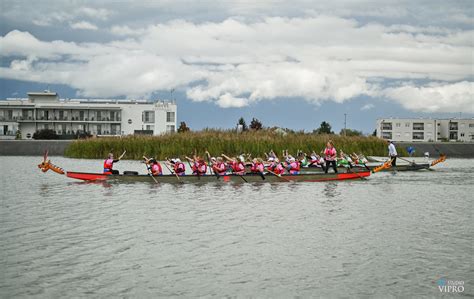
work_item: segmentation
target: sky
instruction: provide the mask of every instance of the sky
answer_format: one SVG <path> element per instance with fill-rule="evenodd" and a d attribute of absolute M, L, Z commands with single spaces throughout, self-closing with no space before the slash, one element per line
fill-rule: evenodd
<path fill-rule="evenodd" d="M 25 97 L 27 92 L 48 89 L 59 92 L 61 98 L 111 98 L 176 99 L 178 106 L 178 122 L 185 121 L 191 129 L 234 127 L 241 115 L 249 122 L 255 116 L 266 126 L 277 126 L 300 130 L 311 131 L 327 120 L 336 132 L 343 128 L 345 114 L 347 127 L 369 133 L 374 130 L 376 118 L 399 117 L 474 117 L 474 77 L 473 73 L 474 1 L 263 1 L 259 0 L 221 1 L 49 1 L 1 0 L 0 8 L 0 98 Z"/>

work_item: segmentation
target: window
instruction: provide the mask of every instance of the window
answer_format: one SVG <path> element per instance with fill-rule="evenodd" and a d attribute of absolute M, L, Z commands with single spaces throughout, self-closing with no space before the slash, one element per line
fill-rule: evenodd
<path fill-rule="evenodd" d="M 175 126 L 173 125 L 167 125 L 166 128 L 166 132 L 169 133 L 174 133 L 175 131 Z"/>
<path fill-rule="evenodd" d="M 456 122 L 450 122 L 449 126 L 449 130 L 458 130 L 458 123 Z"/>
<path fill-rule="evenodd" d="M 401 123 L 396 123 L 396 127 L 401 127 Z"/>
<path fill-rule="evenodd" d="M 406 122 L 405 125 L 405 127 L 410 127 L 410 123 L 408 122 Z"/>
<path fill-rule="evenodd" d="M 392 133 L 390 132 L 382 132 L 382 138 L 385 139 L 392 139 Z"/>
<path fill-rule="evenodd" d="M 474 123 L 472 123 L 470 124 L 469 125 L 470 128 L 474 128 Z"/>
<path fill-rule="evenodd" d="M 466 135 L 464 133 L 460 133 L 460 136 L 463 137 Z"/>
<path fill-rule="evenodd" d="M 424 138 L 424 133 L 422 132 L 414 132 L 412 138 L 414 140 L 423 140 Z"/>
<path fill-rule="evenodd" d="M 450 132 L 449 137 L 450 135 L 449 139 L 452 140 L 456 140 L 458 139 L 458 135 L 457 132 Z"/>
<path fill-rule="evenodd" d="M 144 111 L 143 114 L 143 122 L 146 123 L 154 123 L 155 121 L 155 115 L 154 111 Z"/>
<path fill-rule="evenodd" d="M 423 131 L 424 129 L 424 123 L 413 123 L 413 130 L 419 130 Z"/>
<path fill-rule="evenodd" d="M 175 112 L 167 112 L 167 122 L 175 122 Z"/>
<path fill-rule="evenodd" d="M 154 131 L 154 125 L 146 125 L 146 130 L 149 130 Z"/>
<path fill-rule="evenodd" d="M 388 123 L 384 122 L 382 124 L 382 130 L 392 130 L 392 123 Z"/>

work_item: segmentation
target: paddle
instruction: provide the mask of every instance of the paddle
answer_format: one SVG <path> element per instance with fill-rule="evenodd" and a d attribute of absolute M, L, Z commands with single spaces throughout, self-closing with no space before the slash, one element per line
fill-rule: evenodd
<path fill-rule="evenodd" d="M 279 178 L 284 180 L 288 182 L 289 182 L 291 181 L 283 177 L 279 174 L 277 174 L 272 171 L 268 169 L 267 168 L 267 172 L 268 172 Z"/>
<path fill-rule="evenodd" d="M 166 162 L 164 163 L 165 167 L 169 170 L 170 173 L 175 175 L 178 180 L 179 182 L 180 180 L 180 179 L 178 175 L 173 171 L 169 168 L 167 162 L 168 162 L 168 158 L 165 158 Z"/>
<path fill-rule="evenodd" d="M 396 157 L 411 164 L 412 165 L 419 165 L 413 161 L 408 160 L 401 157 Z"/>
<path fill-rule="evenodd" d="M 147 168 L 148 173 L 152 178 L 155 182 L 156 183 L 158 184 L 158 182 L 154 177 L 149 166 L 149 162 L 150 158 L 149 160 L 146 156 L 143 156 L 144 160 L 145 160 L 144 162 Z"/>
<path fill-rule="evenodd" d="M 124 156 L 126 152 L 126 149 L 118 159 L 119 160 L 121 160 Z"/>
<path fill-rule="evenodd" d="M 195 162 L 195 160 L 190 158 L 186 156 L 185 157 L 190 167 L 192 170 L 192 166 L 190 162 L 192 160 L 194 164 Z M 196 174 L 198 178 L 198 180 L 200 180 L 200 176 L 199 169 L 196 169 Z"/>
<path fill-rule="evenodd" d="M 349 173 L 353 173 L 357 175 L 361 180 L 366 180 L 366 178 L 361 176 L 357 171 L 352 171 L 352 170 L 350 167 L 347 172 Z"/>
<path fill-rule="evenodd" d="M 236 161 L 236 160 L 229 157 L 224 154 L 220 155 L 229 161 L 233 162 L 234 164 Z M 243 180 L 246 182 L 248 182 L 243 176 L 236 173 L 232 167 L 232 172 L 233 174 L 238 176 Z M 245 165 L 244 166 L 245 168 Z"/>
<path fill-rule="evenodd" d="M 210 160 L 210 153 L 206 150 L 207 159 L 208 161 L 208 165 L 210 173 L 210 174 L 214 174 L 218 180 L 220 176 L 220 175 L 212 169 L 213 166 Z"/>

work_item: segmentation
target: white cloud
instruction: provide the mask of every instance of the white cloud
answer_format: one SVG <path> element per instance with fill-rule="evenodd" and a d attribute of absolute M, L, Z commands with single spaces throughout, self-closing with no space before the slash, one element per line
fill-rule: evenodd
<path fill-rule="evenodd" d="M 128 26 L 114 26 L 110 28 L 110 32 L 115 35 L 120 36 L 139 36 L 145 34 L 146 30 L 142 28 L 137 29 L 133 29 Z"/>
<path fill-rule="evenodd" d="M 405 108 L 413 111 L 426 112 L 461 112 L 474 113 L 474 82 L 463 81 L 458 83 L 446 84 L 435 83 L 420 87 L 409 84 L 392 88 L 387 88 L 383 93 L 385 96 L 398 102 Z"/>
<path fill-rule="evenodd" d="M 81 22 L 72 23 L 71 22 L 70 27 L 74 29 L 87 30 L 97 30 L 98 28 L 97 26 L 91 23 L 84 21 L 79 21 Z"/>
<path fill-rule="evenodd" d="M 474 31 L 431 26 L 364 24 L 354 19 L 316 14 L 312 17 L 270 17 L 257 21 L 249 21 L 233 18 L 218 22 L 195 23 L 183 20 L 178 20 L 139 27 L 123 25 L 110 27 L 110 32 L 118 36 L 117 40 L 101 43 L 76 43 L 59 40 L 41 41 L 29 33 L 15 30 L 0 38 L 1 57 L 15 57 L 16 63 L 0 69 L 0 77 L 5 78 L 67 84 L 81 90 L 82 94 L 95 97 L 134 96 L 146 95 L 158 90 L 183 89 L 191 100 L 213 102 L 222 107 L 242 107 L 256 102 L 288 97 L 299 97 L 316 104 L 326 101 L 344 102 L 361 95 L 390 97 L 411 110 L 419 110 L 418 106 L 403 101 L 407 92 L 419 101 L 428 102 L 422 98 L 437 90 L 444 90 L 451 86 L 457 86 L 458 93 L 446 93 L 444 98 L 461 94 L 472 96 L 472 84 L 466 81 L 472 80 L 472 35 Z M 443 112 L 450 105 L 457 110 L 456 102 L 432 105 L 430 111 Z M 441 82 L 441 86 L 401 84 L 415 79 L 419 82 Z M 88 23 L 78 26 L 93 29 L 95 25 Z M 394 87 L 385 87 L 388 78 Z"/>
<path fill-rule="evenodd" d="M 82 7 L 76 11 L 78 15 L 83 15 L 92 18 L 102 20 L 107 20 L 110 15 L 111 15 L 111 11 L 108 10 L 103 8 Z"/>
<path fill-rule="evenodd" d="M 360 108 L 361 111 L 365 111 L 373 109 L 375 106 L 375 105 L 368 103 L 370 104 L 366 104 Z"/>

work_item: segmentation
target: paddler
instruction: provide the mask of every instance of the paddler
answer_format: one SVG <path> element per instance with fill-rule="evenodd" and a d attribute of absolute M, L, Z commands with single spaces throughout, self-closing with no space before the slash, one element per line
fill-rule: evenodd
<path fill-rule="evenodd" d="M 174 173 L 179 176 L 184 176 L 185 174 L 185 164 L 178 158 L 173 159 L 169 160 L 173 168 Z"/>
<path fill-rule="evenodd" d="M 222 158 L 223 156 L 229 163 L 231 167 L 233 173 L 239 175 L 245 175 L 245 159 L 241 156 L 238 158 L 231 158 L 227 156 L 224 154 L 222 154 Z"/>
<path fill-rule="evenodd" d="M 259 158 L 254 158 L 252 161 L 251 167 L 250 169 L 252 173 L 263 173 L 264 171 L 264 166 L 263 161 Z"/>
<path fill-rule="evenodd" d="M 276 174 L 279 175 L 284 173 L 285 169 L 282 164 L 279 160 L 278 158 L 270 157 L 268 159 L 269 164 L 267 167 L 267 169 Z"/>
<path fill-rule="evenodd" d="M 185 157 L 191 164 L 192 162 L 191 167 L 194 175 L 202 176 L 207 174 L 207 164 L 204 160 L 204 159 L 199 156 L 194 155 L 193 158 Z"/>
<path fill-rule="evenodd" d="M 219 175 L 226 175 L 227 170 L 227 166 L 222 157 L 217 157 L 217 158 L 211 158 L 212 168 L 215 173 Z M 215 160 L 213 161 L 212 159 L 213 159 Z"/>
<path fill-rule="evenodd" d="M 301 151 L 298 151 L 297 156 L 298 156 L 298 160 L 300 164 L 300 167 L 308 167 L 310 163 L 308 158 L 307 154 Z"/>
<path fill-rule="evenodd" d="M 108 158 L 104 160 L 103 167 L 103 173 L 106 174 L 119 174 L 119 171 L 113 169 L 113 164 L 116 163 L 121 160 L 121 159 L 125 153 L 125 151 L 118 159 L 114 159 L 114 157 L 113 153 L 109 153 L 108 156 Z"/>
<path fill-rule="evenodd" d="M 286 168 L 290 174 L 294 175 L 298 175 L 300 172 L 300 163 L 295 158 L 290 156 L 287 167 Z"/>
<path fill-rule="evenodd" d="M 352 159 L 349 158 L 351 157 L 346 156 L 342 150 L 341 149 L 339 157 L 337 160 L 337 166 L 339 167 L 352 168 L 352 163 L 351 165 Z"/>
<path fill-rule="evenodd" d="M 336 164 L 337 152 L 332 141 L 330 140 L 329 140 L 325 149 L 323 153 L 324 153 L 325 167 L 325 173 L 328 173 L 329 167 L 332 165 L 334 172 L 337 173 L 337 166 Z"/>
<path fill-rule="evenodd" d="M 398 154 L 395 146 L 393 142 L 394 141 L 387 140 L 388 147 L 388 151 L 389 157 L 390 158 L 392 162 L 391 165 L 395 167 L 396 167 L 396 159 Z"/>
<path fill-rule="evenodd" d="M 160 163 L 153 158 L 148 158 L 145 156 L 143 156 L 144 162 L 145 163 L 150 174 L 154 176 L 161 175 L 162 175 L 162 167 Z"/>
<path fill-rule="evenodd" d="M 152 159 L 149 160 L 149 163 L 147 163 L 151 173 L 154 176 L 160 176 L 163 174 L 162 171 L 162 167 L 159 162 L 152 158 Z"/>

